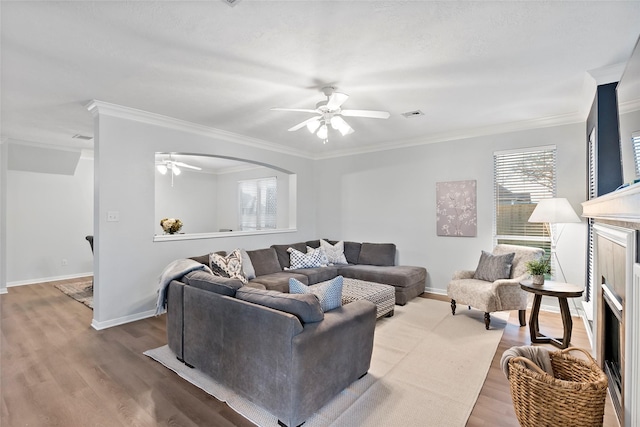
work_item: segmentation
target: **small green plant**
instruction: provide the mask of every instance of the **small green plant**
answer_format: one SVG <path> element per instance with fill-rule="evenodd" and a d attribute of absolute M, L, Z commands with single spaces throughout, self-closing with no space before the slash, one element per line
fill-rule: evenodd
<path fill-rule="evenodd" d="M 526 267 L 529 274 L 534 275 L 539 275 L 550 274 L 551 270 L 550 258 L 544 259 L 546 258 L 542 258 L 538 260 L 533 260 L 526 262 Z"/>

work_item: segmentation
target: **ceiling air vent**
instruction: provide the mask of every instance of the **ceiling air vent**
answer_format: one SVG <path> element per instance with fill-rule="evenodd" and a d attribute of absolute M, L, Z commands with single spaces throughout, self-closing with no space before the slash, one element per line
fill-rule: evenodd
<path fill-rule="evenodd" d="M 416 117 L 419 116 L 424 116 L 424 114 L 422 111 L 418 110 L 413 110 L 415 111 L 411 111 L 400 114 L 406 118 Z"/>
<path fill-rule="evenodd" d="M 75 139 L 87 140 L 91 140 L 94 138 L 92 137 L 79 134 L 76 134 L 71 137 Z"/>
<path fill-rule="evenodd" d="M 240 2 L 240 0 L 222 0 L 223 2 L 232 7 L 236 5 L 236 4 Z"/>

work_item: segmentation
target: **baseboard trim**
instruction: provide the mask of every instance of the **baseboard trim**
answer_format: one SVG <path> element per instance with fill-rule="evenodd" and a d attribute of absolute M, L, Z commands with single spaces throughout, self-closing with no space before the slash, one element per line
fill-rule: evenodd
<path fill-rule="evenodd" d="M 91 324 L 92 327 L 97 330 L 101 330 L 144 319 L 155 316 L 155 309 L 154 309 L 143 312 L 104 321 L 98 321 L 94 318 Z"/>
<path fill-rule="evenodd" d="M 91 277 L 93 274 L 93 272 L 83 272 L 69 275 L 61 276 L 56 276 L 41 278 L 18 281 L 7 282 L 7 287 L 11 287 L 29 285 L 50 282 L 65 280 L 74 279 L 85 277 Z"/>

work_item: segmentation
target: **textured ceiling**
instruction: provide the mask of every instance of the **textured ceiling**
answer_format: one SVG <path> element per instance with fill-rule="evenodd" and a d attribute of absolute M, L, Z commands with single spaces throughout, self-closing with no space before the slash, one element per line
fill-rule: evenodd
<path fill-rule="evenodd" d="M 435 2 L 431 1 L 241 1 L 232 7 L 220 0 L 199 1 L 67 2 L 1 1 L 1 66 L 2 138 L 91 149 L 92 143 L 72 138 L 73 134 L 93 135 L 92 118 L 84 105 L 94 99 L 173 117 L 277 144 L 292 152 L 318 157 L 398 145 L 435 141 L 492 132 L 585 120 L 595 85 L 587 71 L 608 69 L 620 73 L 640 33 L 640 1 Z M 350 95 L 343 108 L 386 110 L 392 114 L 388 120 L 347 118 L 356 133 L 343 137 L 331 133 L 327 145 L 303 129 L 293 133 L 285 130 L 311 116 L 307 114 L 270 111 L 272 107 L 312 108 L 324 98 L 319 89 L 329 84 Z M 407 119 L 401 113 L 419 109 L 426 115 Z"/>

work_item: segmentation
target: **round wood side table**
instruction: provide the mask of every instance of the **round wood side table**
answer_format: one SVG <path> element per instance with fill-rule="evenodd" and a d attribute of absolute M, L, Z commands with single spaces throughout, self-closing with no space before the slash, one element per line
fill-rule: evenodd
<path fill-rule="evenodd" d="M 520 283 L 523 290 L 534 294 L 534 299 L 529 321 L 530 334 L 532 343 L 549 343 L 562 349 L 569 347 L 572 330 L 572 320 L 568 304 L 567 299 L 582 296 L 584 289 L 576 285 L 566 283 L 547 280 L 541 285 L 534 285 L 531 280 L 526 280 Z M 546 336 L 540 333 L 538 319 L 542 296 L 558 297 L 564 332 L 562 338 L 554 338 Z"/>

